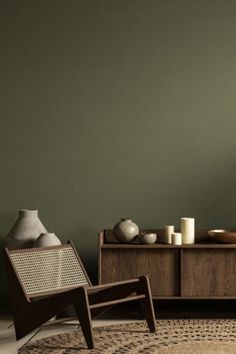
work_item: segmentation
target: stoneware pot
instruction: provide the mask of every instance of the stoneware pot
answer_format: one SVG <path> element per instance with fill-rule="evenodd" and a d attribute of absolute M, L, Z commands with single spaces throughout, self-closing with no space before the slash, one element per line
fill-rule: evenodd
<path fill-rule="evenodd" d="M 155 243 L 157 239 L 157 235 L 154 233 L 146 233 L 148 234 L 143 233 L 145 234 L 140 234 L 138 239 L 141 243 L 148 244 L 153 244 Z"/>
<path fill-rule="evenodd" d="M 6 246 L 10 249 L 29 248 L 33 246 L 34 241 L 38 238 L 41 233 L 46 233 L 47 231 L 42 223 L 38 217 L 38 210 L 34 210 L 21 209 L 19 212 L 19 216 L 6 238 Z"/>
<path fill-rule="evenodd" d="M 139 228 L 132 220 L 127 218 L 127 219 L 122 218 L 113 228 L 113 234 L 116 239 L 120 242 L 128 243 L 133 241 L 139 233 Z"/>
<path fill-rule="evenodd" d="M 61 241 L 59 239 L 55 234 L 56 233 L 52 233 L 46 232 L 48 233 L 42 233 L 34 242 L 33 247 L 45 247 L 61 245 Z"/>

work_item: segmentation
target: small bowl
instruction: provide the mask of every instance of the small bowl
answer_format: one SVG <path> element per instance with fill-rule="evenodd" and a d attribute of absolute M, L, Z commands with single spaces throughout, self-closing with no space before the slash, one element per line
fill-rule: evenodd
<path fill-rule="evenodd" d="M 219 234 L 221 234 L 225 232 L 227 232 L 227 230 L 223 229 L 211 229 L 213 230 L 208 230 L 208 235 L 212 237 L 214 237 Z"/>
<path fill-rule="evenodd" d="M 155 243 L 157 239 L 157 235 L 154 233 L 149 233 L 145 234 L 140 234 L 139 237 L 139 241 L 144 244 L 153 244 Z"/>
<path fill-rule="evenodd" d="M 212 240 L 214 240 L 225 243 L 236 243 L 236 231 L 227 230 L 221 229 L 217 229 L 213 230 L 209 230 L 208 232 L 209 237 L 210 236 Z"/>

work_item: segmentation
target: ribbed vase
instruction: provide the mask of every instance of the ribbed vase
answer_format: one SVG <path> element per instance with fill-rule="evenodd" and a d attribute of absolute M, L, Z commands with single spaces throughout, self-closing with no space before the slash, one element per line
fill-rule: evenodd
<path fill-rule="evenodd" d="M 40 234 L 48 232 L 40 220 L 38 216 L 38 210 L 34 210 L 20 209 L 19 212 L 19 216 L 6 238 L 6 245 L 8 249 L 31 248 L 33 245 L 34 241 L 38 238 Z"/>

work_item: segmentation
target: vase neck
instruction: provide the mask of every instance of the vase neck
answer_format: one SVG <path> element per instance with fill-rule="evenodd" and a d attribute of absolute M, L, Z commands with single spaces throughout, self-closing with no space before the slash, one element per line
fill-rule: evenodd
<path fill-rule="evenodd" d="M 24 209 L 20 209 L 19 212 L 19 216 L 22 217 L 38 217 L 38 210 L 32 210 Z"/>

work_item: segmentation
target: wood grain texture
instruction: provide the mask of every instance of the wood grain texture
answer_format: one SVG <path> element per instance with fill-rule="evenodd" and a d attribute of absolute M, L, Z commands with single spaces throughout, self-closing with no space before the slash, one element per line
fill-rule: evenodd
<path fill-rule="evenodd" d="M 179 250 L 174 249 L 170 250 L 166 249 L 165 251 L 157 249 L 133 248 L 129 248 L 125 249 L 103 249 L 103 254 L 101 264 L 101 282 L 104 283 L 123 280 L 140 276 L 146 274 L 149 278 L 152 294 L 154 296 L 178 296 L 180 291 L 179 286 Z"/>
<path fill-rule="evenodd" d="M 236 284 L 235 280 L 236 272 L 236 249 L 186 249 L 183 251 L 182 270 L 182 284 L 181 295 L 184 297 L 221 297 L 236 296 Z"/>
<path fill-rule="evenodd" d="M 104 283 L 137 277 L 144 273 L 149 276 L 152 292 L 153 299 L 236 299 L 236 284 L 235 280 L 236 270 L 236 244 L 226 244 L 209 242 L 209 237 L 207 240 L 207 230 L 197 230 L 196 232 L 198 243 L 191 245 L 186 245 L 176 246 L 159 243 L 152 245 L 145 245 L 137 243 L 124 244 L 114 241 L 110 242 L 112 235 L 112 230 L 105 230 L 100 233 L 99 254 L 99 279 L 100 283 Z M 149 231 L 156 232 L 162 235 L 163 230 L 147 230 Z"/>

